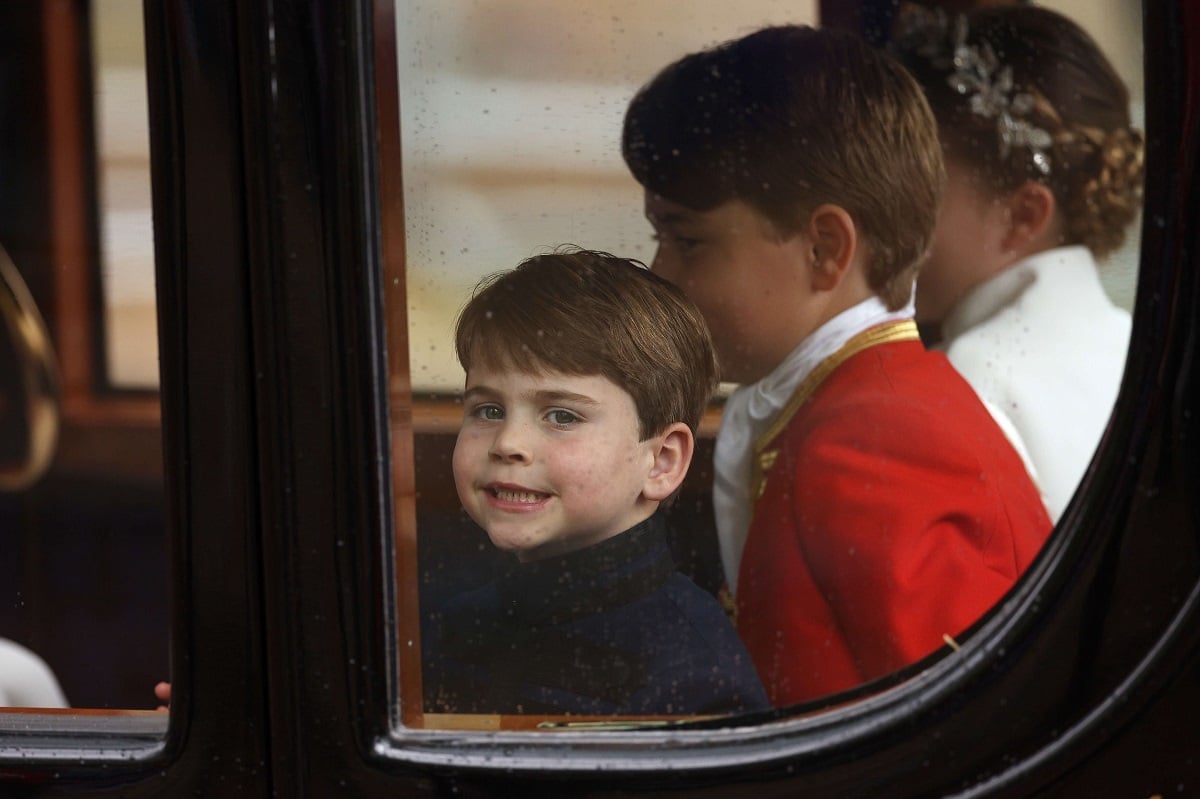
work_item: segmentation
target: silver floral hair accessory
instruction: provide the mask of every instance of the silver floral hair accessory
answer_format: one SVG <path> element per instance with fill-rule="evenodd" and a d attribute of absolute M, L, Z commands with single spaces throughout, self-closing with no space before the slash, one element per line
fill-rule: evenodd
<path fill-rule="evenodd" d="M 916 53 L 938 68 L 953 71 L 947 77 L 948 83 L 958 94 L 968 96 L 969 110 L 982 117 L 995 120 L 1001 157 L 1007 157 L 1012 147 L 1025 147 L 1030 151 L 1034 165 L 1042 175 L 1050 175 L 1051 163 L 1046 150 L 1054 143 L 1049 133 L 1024 119 L 1034 108 L 1035 98 L 1031 93 L 1014 91 L 1011 66 L 1001 66 L 992 46 L 986 41 L 978 45 L 967 45 L 968 26 L 965 16 L 957 15 L 951 32 L 945 11 L 915 7 L 904 16 L 899 41 L 901 46 Z"/>

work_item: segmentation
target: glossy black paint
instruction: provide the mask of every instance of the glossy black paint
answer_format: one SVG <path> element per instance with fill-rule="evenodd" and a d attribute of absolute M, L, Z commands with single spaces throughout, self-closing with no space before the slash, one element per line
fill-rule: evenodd
<path fill-rule="evenodd" d="M 265 666 L 259 525 L 260 496 L 255 431 L 249 269 L 250 258 L 245 139 L 256 120 L 244 107 L 240 87 L 245 79 L 232 3 L 201 3 L 147 3 L 145 23 L 149 93 L 164 450 L 172 569 L 172 709 L 165 749 L 147 780 L 122 790 L 122 795 L 169 796 L 173 795 L 264 796 L 270 787 L 268 722 L 263 691 Z"/>
<path fill-rule="evenodd" d="M 545 747 L 507 739 L 486 765 L 487 736 L 391 741 L 388 677 L 394 622 L 386 608 L 391 593 L 388 450 L 374 147 L 370 3 L 173 0 L 147 8 L 166 459 L 173 538 L 173 673 L 177 691 L 165 748 L 148 747 L 127 764 L 96 767 L 89 739 L 75 764 L 36 759 L 0 763 L 0 777 L 32 797 L 84 792 L 128 796 L 440 796 L 577 795 L 924 797 L 1188 795 L 1200 781 L 1200 727 L 1193 722 L 1200 697 L 1200 485 L 1198 338 L 1200 334 L 1200 10 L 1187 0 L 1146 4 L 1150 177 L 1133 349 L 1122 395 L 1103 448 L 1047 553 L 961 654 L 933 664 L 927 677 L 838 713 L 805 722 L 781 719 L 734 737 L 707 730 L 545 738 Z"/>

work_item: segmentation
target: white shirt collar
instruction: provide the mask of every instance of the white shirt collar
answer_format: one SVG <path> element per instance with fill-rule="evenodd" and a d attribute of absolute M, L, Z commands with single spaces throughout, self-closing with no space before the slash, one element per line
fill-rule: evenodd
<path fill-rule="evenodd" d="M 715 447 L 713 500 L 717 531 L 726 581 L 730 592 L 735 594 L 742 553 L 753 513 L 753 502 L 750 496 L 751 462 L 755 440 L 766 430 L 798 386 L 818 364 L 837 351 L 859 332 L 883 323 L 913 318 L 913 300 L 899 311 L 889 311 L 879 297 L 873 296 L 837 315 L 807 337 L 770 373 L 754 383 L 741 386 L 732 393 L 725 405 Z"/>

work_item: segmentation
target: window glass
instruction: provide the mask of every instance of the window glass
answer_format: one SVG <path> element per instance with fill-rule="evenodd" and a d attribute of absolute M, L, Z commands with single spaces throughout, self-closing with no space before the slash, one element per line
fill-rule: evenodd
<path fill-rule="evenodd" d="M 93 18 L 93 51 L 95 67 L 95 121 L 101 233 L 100 250 L 100 276 L 105 342 L 103 365 L 109 385 L 123 389 L 150 389 L 158 387 L 156 318 L 145 62 L 141 4 L 130 0 L 96 5 Z"/>
<path fill-rule="evenodd" d="M 394 411 L 394 435 L 412 448 L 395 447 L 397 483 L 402 718 L 410 726 L 492 729 L 558 725 L 564 721 L 553 714 L 455 713 L 438 704 L 436 677 L 427 672 L 423 684 L 413 677 L 431 635 L 447 635 L 439 608 L 500 576 L 511 562 L 465 514 L 455 490 L 450 464 L 462 412 L 463 373 L 453 351 L 454 320 L 480 278 L 567 243 L 651 262 L 656 248 L 643 212 L 643 193 L 620 157 L 621 124 L 627 104 L 641 85 L 679 56 L 776 22 L 818 24 L 818 5 L 753 0 L 735 5 L 717 2 L 690 3 L 685 24 L 674 4 L 610 0 L 581 7 L 544 0 L 494 3 L 460 0 L 434 4 L 396 2 L 396 22 L 404 255 L 388 263 L 389 309 L 390 341 L 405 343 L 407 364 L 393 354 L 393 406 L 412 409 L 411 417 Z M 720 557 L 711 527 L 712 439 L 721 415 L 718 401 L 706 416 L 691 473 L 671 514 L 683 532 L 671 540 L 676 562 L 698 585 L 716 596 L 722 586 Z M 1062 0 L 1044 4 L 1074 18 L 1093 35 L 1130 88 L 1134 127 L 1142 128 L 1141 30 L 1137 9 L 1117 0 L 1101 3 Z M 1139 240 L 1135 223 L 1123 247 L 1100 266 L 1103 286 L 1117 306 L 1132 309 Z"/>
<path fill-rule="evenodd" d="M 703 21 L 681 26 L 671 5 L 618 1 L 579 7 L 535 0 L 515 3 L 397 3 L 396 17 L 406 257 L 393 278 L 405 281 L 412 388 L 417 533 L 412 541 L 400 530 L 401 559 L 413 558 L 427 634 L 430 615 L 452 597 L 487 582 L 508 561 L 463 512 L 450 473 L 450 455 L 462 413 L 458 400 L 464 378 L 451 347 L 454 319 L 476 282 L 484 275 L 514 266 L 524 258 L 567 243 L 646 260 L 653 256 L 653 243 L 643 215 L 641 191 L 620 160 L 619 137 L 625 105 L 636 89 L 666 63 L 683 54 L 763 24 L 815 20 L 815 5 L 760 1 L 733 7 L 716 1 L 692 5 L 688 18 Z M 411 712 L 416 688 L 408 678 L 403 698 L 405 720 L 431 727 L 461 724 L 486 728 L 500 724 L 499 718 L 456 719 L 444 712 L 428 714 L 422 722 Z M 420 625 L 410 609 L 400 608 L 410 627 Z M 434 710 L 437 687 L 427 685 L 425 695 Z M 391 310 L 389 322 L 404 318 Z M 414 637 L 402 631 L 402 645 Z"/>
<path fill-rule="evenodd" d="M 1130 93 L 1130 111 L 1134 126 L 1140 130 L 1145 129 L 1145 92 L 1143 74 L 1142 20 L 1140 4 L 1115 0 L 1093 3 L 1083 3 L 1076 0 L 1053 0 L 1040 4 L 1066 15 L 1077 21 L 1096 41 L 1123 80 Z M 1131 311 L 1133 307 L 1141 240 L 1140 220 L 1132 225 L 1122 247 L 1101 264 L 1100 276 L 1109 295 L 1117 305 Z"/>
<path fill-rule="evenodd" d="M 19 283 L 20 307 L 5 303 L 0 345 L 4 382 L 0 389 L 0 474 L 0 552 L 6 595 L 0 606 L 0 706 L 100 710 L 104 714 L 154 713 L 154 683 L 167 679 L 167 597 L 164 507 L 149 190 L 147 119 L 141 4 L 135 0 L 107 0 L 101 4 L 22 3 L 2 11 L 6 58 L 0 68 L 0 107 L 8 124 L 0 148 L 0 246 L 7 255 L 6 290 Z"/>
<path fill-rule="evenodd" d="M 581 9 L 535 0 L 503 4 L 457 1 L 432 7 L 417 3 L 397 2 L 397 40 L 407 242 L 407 287 L 413 387 L 417 392 L 459 392 L 461 374 L 449 350 L 455 314 L 480 276 L 512 265 L 544 248 L 570 243 L 648 260 L 654 253 L 637 186 L 620 158 L 620 122 L 630 96 L 665 64 L 686 53 L 770 23 L 815 21 L 815 5 L 762 0 L 734 7 L 718 2 L 693 3 L 689 24 L 682 24 L 669 4 L 611 0 Z"/>

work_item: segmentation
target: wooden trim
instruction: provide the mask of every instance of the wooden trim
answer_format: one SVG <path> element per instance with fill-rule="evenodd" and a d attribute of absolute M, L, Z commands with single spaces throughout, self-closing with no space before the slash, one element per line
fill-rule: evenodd
<path fill-rule="evenodd" d="M 555 732 L 589 730 L 617 730 L 660 727 L 673 724 L 706 720 L 717 717 L 712 715 L 656 716 L 615 716 L 557 715 L 471 714 L 435 713 L 424 715 L 422 728 L 429 730 L 494 731 L 534 731 Z"/>
<path fill-rule="evenodd" d="M 95 376 L 93 331 L 96 309 L 90 270 L 95 256 L 89 244 L 87 192 L 83 189 L 90 184 L 86 156 L 86 125 L 90 123 L 83 111 L 88 106 L 80 76 L 85 73 L 80 54 L 88 51 L 83 45 L 87 32 L 79 3 L 63 0 L 47 0 L 43 4 L 46 37 L 45 60 L 48 125 L 50 220 L 50 242 L 54 275 L 54 335 L 61 374 L 63 399 L 68 400 L 92 394 Z"/>
<path fill-rule="evenodd" d="M 152 716 L 165 714 L 167 710 L 149 710 L 106 708 L 50 708 L 28 707 L 6 707 L 0 708 L 0 713 L 7 714 L 74 716 L 110 717 L 123 716 Z"/>
<path fill-rule="evenodd" d="M 59 473 L 91 474 L 157 481 L 163 478 L 163 450 L 160 405 L 157 396 L 150 398 L 121 398 L 98 401 L 84 396 L 64 404 L 58 444 L 53 467 Z"/>
<path fill-rule="evenodd" d="M 417 415 L 413 402 L 410 375 L 407 310 L 405 221 L 394 6 L 389 0 L 375 0 L 373 24 L 378 167 L 379 171 L 379 205 L 389 385 L 389 416 L 396 585 L 397 653 L 401 722 L 407 726 L 420 726 L 423 712 L 422 666 L 420 641 L 419 582 L 417 550 L 416 487 L 414 435 Z M 440 408 L 430 408 L 435 427 L 444 424 Z"/>

